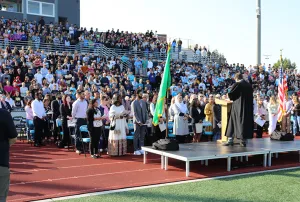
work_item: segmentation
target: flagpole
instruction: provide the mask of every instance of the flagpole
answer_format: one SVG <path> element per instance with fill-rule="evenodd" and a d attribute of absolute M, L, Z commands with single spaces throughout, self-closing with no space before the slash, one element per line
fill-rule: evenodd
<path fill-rule="evenodd" d="M 169 89 L 167 89 L 166 96 L 166 109 L 165 113 L 166 117 L 166 135 L 165 139 L 169 138 L 168 137 L 168 133 L 169 129 L 168 130 L 169 117 L 169 113 L 168 115 L 169 109 L 168 103 L 169 97 Z"/>

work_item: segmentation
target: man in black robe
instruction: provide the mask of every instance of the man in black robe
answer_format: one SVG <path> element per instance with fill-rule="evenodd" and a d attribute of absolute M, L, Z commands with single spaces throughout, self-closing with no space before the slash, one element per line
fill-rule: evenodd
<path fill-rule="evenodd" d="M 229 117 L 225 135 L 228 137 L 228 141 L 225 146 L 233 145 L 233 139 L 236 138 L 241 140 L 241 146 L 246 146 L 247 140 L 253 138 L 254 121 L 253 108 L 253 91 L 252 86 L 248 82 L 243 79 L 243 75 L 238 72 L 235 76 L 236 83 L 232 87 L 228 95 L 229 99 L 233 101 Z"/>

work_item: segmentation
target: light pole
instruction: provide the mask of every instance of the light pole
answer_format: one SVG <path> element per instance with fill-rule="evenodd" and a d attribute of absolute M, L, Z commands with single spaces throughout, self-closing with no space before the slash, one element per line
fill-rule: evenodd
<path fill-rule="evenodd" d="M 257 6 L 256 10 L 257 20 L 257 65 L 260 65 L 261 63 L 261 0 L 257 0 Z"/>

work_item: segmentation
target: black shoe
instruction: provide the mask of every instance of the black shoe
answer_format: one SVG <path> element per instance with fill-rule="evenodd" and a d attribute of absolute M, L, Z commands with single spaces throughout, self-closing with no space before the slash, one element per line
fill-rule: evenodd
<path fill-rule="evenodd" d="M 234 146 L 234 143 L 232 142 L 227 142 L 222 145 L 224 146 Z"/>
<path fill-rule="evenodd" d="M 244 142 L 242 142 L 241 141 L 240 146 L 245 147 L 246 147 L 246 143 Z"/>

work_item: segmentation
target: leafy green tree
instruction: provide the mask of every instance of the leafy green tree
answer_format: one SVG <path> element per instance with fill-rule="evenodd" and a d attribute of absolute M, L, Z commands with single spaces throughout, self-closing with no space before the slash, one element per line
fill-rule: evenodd
<path fill-rule="evenodd" d="M 211 54 L 211 57 L 215 59 L 214 60 L 220 64 L 225 64 L 227 60 L 224 55 L 218 52 L 218 50 L 214 50 Z"/>
<path fill-rule="evenodd" d="M 283 68 L 286 69 L 296 69 L 297 67 L 295 62 L 292 63 L 290 59 L 284 58 L 282 62 Z M 278 69 L 281 65 L 281 63 L 279 59 L 274 65 L 274 68 Z"/>

